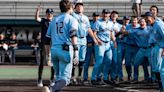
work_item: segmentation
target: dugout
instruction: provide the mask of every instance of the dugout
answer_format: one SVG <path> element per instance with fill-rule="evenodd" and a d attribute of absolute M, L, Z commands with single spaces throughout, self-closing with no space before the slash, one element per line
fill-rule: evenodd
<path fill-rule="evenodd" d="M 5 30 L 7 30 L 7 28 L 11 28 L 13 31 L 13 33 L 15 33 L 17 37 L 18 43 L 18 49 L 16 51 L 16 63 L 17 61 L 24 62 L 35 62 L 35 56 L 33 52 L 33 47 L 32 49 L 31 45 L 38 32 L 41 31 L 41 27 L 39 23 L 38 24 L 35 20 L 29 19 L 0 19 L 0 33 L 5 33 Z"/>

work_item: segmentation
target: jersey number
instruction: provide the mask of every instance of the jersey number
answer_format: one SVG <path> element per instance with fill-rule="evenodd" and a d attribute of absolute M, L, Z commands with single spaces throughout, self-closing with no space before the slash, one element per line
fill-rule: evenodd
<path fill-rule="evenodd" d="M 57 34 L 61 33 L 59 34 L 64 33 L 62 31 L 63 25 L 64 27 L 63 22 L 57 22 L 56 24 Z"/>

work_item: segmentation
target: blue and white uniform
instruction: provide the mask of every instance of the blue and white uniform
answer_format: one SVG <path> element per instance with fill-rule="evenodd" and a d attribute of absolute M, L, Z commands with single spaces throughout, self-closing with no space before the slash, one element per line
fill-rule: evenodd
<path fill-rule="evenodd" d="M 94 31 L 97 32 L 97 37 L 103 42 L 102 45 L 95 45 L 95 63 L 93 69 L 92 76 L 91 80 L 93 81 L 94 79 L 95 81 L 98 75 L 101 71 L 102 67 L 103 69 L 103 71 L 104 77 L 103 75 L 104 79 L 103 77 L 104 80 L 108 80 L 108 76 L 109 70 L 111 66 L 112 54 L 112 52 L 110 44 L 111 39 L 110 37 L 111 31 L 110 33 L 112 23 L 110 22 L 112 21 L 105 21 L 102 19 L 98 20 L 95 24 L 95 26 Z M 106 65 L 103 67 L 102 66 L 102 65 Z"/>
<path fill-rule="evenodd" d="M 67 81 L 66 82 L 67 85 L 68 83 L 69 85 L 70 81 L 72 70 L 73 49 L 71 40 L 70 36 L 71 38 L 72 33 L 73 33 L 77 32 L 74 30 L 78 30 L 78 23 L 76 19 L 74 18 L 69 14 L 65 13 L 62 13 L 57 16 L 55 16 L 53 20 L 50 24 L 48 29 L 47 34 L 46 36 L 51 38 L 51 43 L 52 41 L 51 48 L 51 57 L 53 64 L 53 66 L 56 72 L 56 81 L 63 80 Z M 66 49 L 70 48 L 69 49 L 68 51 L 64 50 L 63 49 L 63 45 L 66 44 L 70 46 Z"/>

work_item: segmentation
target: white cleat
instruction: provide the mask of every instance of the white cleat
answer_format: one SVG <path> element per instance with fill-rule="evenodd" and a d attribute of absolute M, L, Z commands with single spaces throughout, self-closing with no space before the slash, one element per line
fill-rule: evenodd
<path fill-rule="evenodd" d="M 37 86 L 39 87 L 43 87 L 43 85 L 42 81 L 38 81 Z"/>

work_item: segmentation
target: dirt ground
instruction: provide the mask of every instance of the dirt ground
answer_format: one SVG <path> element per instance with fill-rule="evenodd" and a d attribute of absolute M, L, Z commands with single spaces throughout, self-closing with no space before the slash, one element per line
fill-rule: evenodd
<path fill-rule="evenodd" d="M 94 86 L 93 85 L 74 86 L 68 86 L 64 88 L 62 92 L 157 92 L 156 88 L 157 89 L 158 88 L 157 83 L 142 83 L 142 82 L 135 84 L 131 84 L 127 82 L 123 82 L 125 83 L 119 83 L 116 85 L 100 85 L 102 86 L 98 85 Z M 36 80 L 24 80 L 20 79 L 22 80 L 0 80 L 0 92 L 44 92 L 44 89 L 36 86 Z M 48 85 L 50 81 L 46 80 L 42 82 L 44 82 L 44 85 Z"/>

